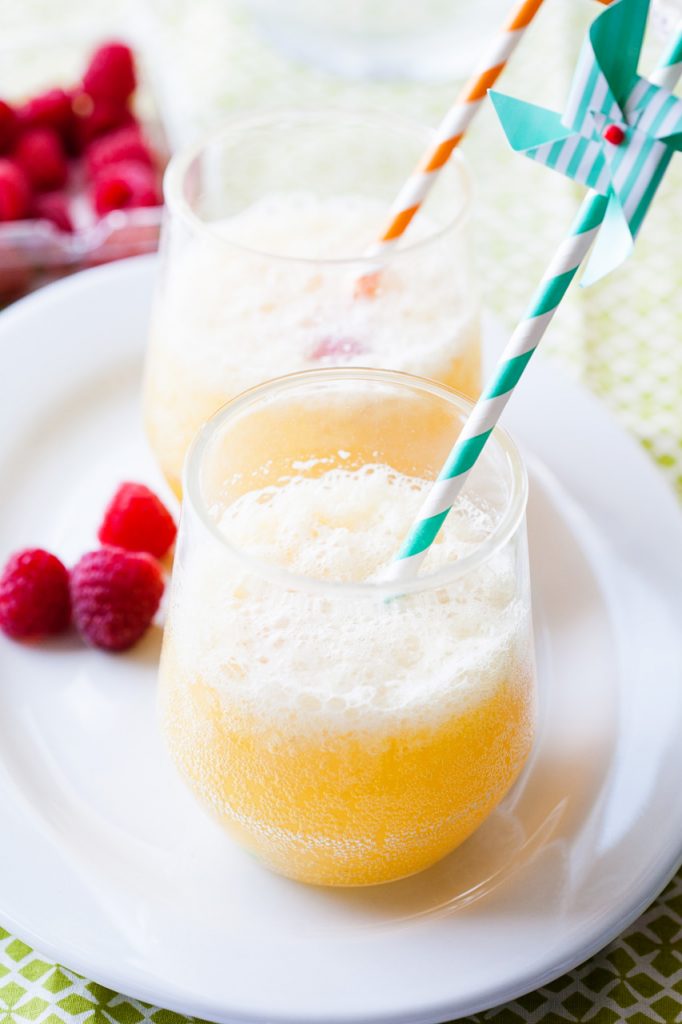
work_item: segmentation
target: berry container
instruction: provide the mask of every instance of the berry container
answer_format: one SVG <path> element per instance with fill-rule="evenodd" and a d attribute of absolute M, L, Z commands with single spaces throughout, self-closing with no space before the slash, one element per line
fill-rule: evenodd
<path fill-rule="evenodd" d="M 68 182 L 65 191 L 74 231 L 66 233 L 48 220 L 32 218 L 0 222 L 0 305 L 13 300 L 41 285 L 75 271 L 125 257 L 153 252 L 158 246 L 162 209 L 161 205 L 124 209 L 114 209 L 102 216 L 96 214 L 92 199 L 92 184 L 88 181 L 84 157 L 70 157 Z M 15 107 L 49 89 L 62 88 L 68 91 L 76 89 L 92 55 L 99 45 L 113 39 L 126 43 L 134 53 L 138 84 L 129 106 L 154 154 L 159 185 L 163 169 L 168 158 L 168 142 L 146 65 L 144 46 L 134 35 L 115 25 L 105 31 L 67 29 L 56 39 L 54 32 L 40 36 L 10 38 L 0 45 L 0 98 Z"/>

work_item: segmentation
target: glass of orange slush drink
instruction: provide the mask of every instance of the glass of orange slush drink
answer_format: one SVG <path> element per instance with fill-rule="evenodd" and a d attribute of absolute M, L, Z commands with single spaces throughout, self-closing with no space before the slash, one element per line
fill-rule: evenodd
<path fill-rule="evenodd" d="M 470 181 L 462 160 L 456 154 L 439 175 L 438 182 L 406 234 L 379 261 L 366 255 L 386 224 L 389 206 L 427 145 L 431 133 L 419 126 L 391 116 L 326 111 L 321 113 L 266 113 L 234 118 L 205 143 L 172 159 L 164 182 L 167 210 L 161 245 L 161 267 L 151 329 L 144 392 L 145 422 L 152 447 L 167 479 L 179 495 L 183 459 L 196 431 L 222 404 L 251 386 L 292 371 L 342 365 L 373 366 L 407 371 L 438 380 L 472 397 L 480 386 L 479 296 L 471 248 Z"/>
<path fill-rule="evenodd" d="M 273 870 L 304 882 L 348 886 L 387 882 L 424 869 L 446 855 L 475 830 L 511 787 L 528 757 L 533 735 L 535 686 L 525 519 L 526 475 L 516 448 L 504 431 L 495 430 L 416 580 L 387 584 L 385 574 L 470 409 L 468 401 L 436 383 L 397 372 L 359 369 L 331 369 L 294 374 L 256 387 L 225 406 L 206 424 L 193 445 L 185 469 L 184 506 L 160 670 L 160 708 L 162 727 L 172 758 L 196 796 L 234 837 Z"/>

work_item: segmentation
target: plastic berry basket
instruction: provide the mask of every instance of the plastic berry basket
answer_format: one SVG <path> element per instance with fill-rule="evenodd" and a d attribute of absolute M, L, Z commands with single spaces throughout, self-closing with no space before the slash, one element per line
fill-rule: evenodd
<path fill-rule="evenodd" d="M 100 217 L 95 211 L 82 160 L 70 159 L 67 193 L 73 232 L 62 231 L 48 220 L 30 218 L 0 222 L 0 305 L 11 301 L 47 282 L 75 271 L 117 259 L 155 251 L 158 246 L 162 206 L 150 206 L 131 209 L 115 209 Z M 92 53 L 100 43 L 112 38 L 126 42 L 134 52 L 138 84 L 131 102 L 131 109 L 154 153 L 159 179 L 168 157 L 167 138 L 145 67 L 144 51 L 134 36 L 119 25 L 112 25 L 104 32 L 73 27 L 64 31 L 58 39 L 36 36 L 11 39 L 0 44 L 0 98 L 16 106 L 42 91 L 58 87 L 69 89 L 78 81 Z"/>

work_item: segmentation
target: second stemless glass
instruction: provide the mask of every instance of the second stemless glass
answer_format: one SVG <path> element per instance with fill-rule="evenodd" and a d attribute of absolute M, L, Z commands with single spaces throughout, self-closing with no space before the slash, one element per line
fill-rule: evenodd
<path fill-rule="evenodd" d="M 381 273 L 372 277 L 378 262 L 362 257 L 385 224 L 388 207 L 428 144 L 429 132 L 415 124 L 379 115 L 328 112 L 262 114 L 236 118 L 202 146 L 172 159 L 165 181 L 167 212 L 162 241 L 161 275 L 154 310 L 145 384 L 145 420 L 153 449 L 170 484 L 180 494 L 182 461 L 195 432 L 222 404 L 250 386 L 295 370 L 351 365 L 404 370 L 440 381 L 473 398 L 480 387 L 479 300 L 470 242 L 470 185 L 466 169 L 457 154 L 445 167 L 434 190 L 403 240 L 381 260 Z"/>
<path fill-rule="evenodd" d="M 272 869 L 310 884 L 351 885 L 382 883 L 417 872 L 442 858 L 479 826 L 514 782 L 531 749 L 534 713 L 534 670 L 525 522 L 526 476 L 517 451 L 505 433 L 496 429 L 431 553 L 436 564 L 396 590 L 382 576 L 471 407 L 466 400 L 432 382 L 387 371 L 334 369 L 292 375 L 257 387 L 229 403 L 206 426 L 193 445 L 186 466 L 184 505 L 160 669 L 161 721 L 171 756 L 193 792 L 233 835 Z"/>

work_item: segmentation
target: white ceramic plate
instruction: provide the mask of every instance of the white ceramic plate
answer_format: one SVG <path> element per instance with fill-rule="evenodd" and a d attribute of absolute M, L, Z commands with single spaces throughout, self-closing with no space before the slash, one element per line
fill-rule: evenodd
<path fill-rule="evenodd" d="M 437 1022 L 489 1007 L 546 982 L 592 954 L 635 918 L 671 876 L 682 854 L 682 743 L 682 520 L 673 497 L 639 448 L 619 431 L 598 404 L 537 360 L 506 417 L 531 463 L 530 535 L 541 695 L 541 725 L 532 763 L 502 807 L 462 848 L 430 871 L 391 886 L 341 891 L 307 888 L 271 875 L 232 844 L 194 804 L 166 760 L 155 726 L 154 691 L 158 630 L 129 656 L 104 656 L 69 639 L 33 649 L 0 643 L 0 921 L 39 950 L 115 989 L 186 1013 L 224 1022 Z M 1 401 L 0 406 L 0 558 L 19 546 L 40 543 L 72 560 L 90 543 L 105 499 L 123 477 L 160 483 L 140 427 L 137 395 L 155 263 L 145 258 L 91 271 L 35 294 L 0 316 Z"/>

